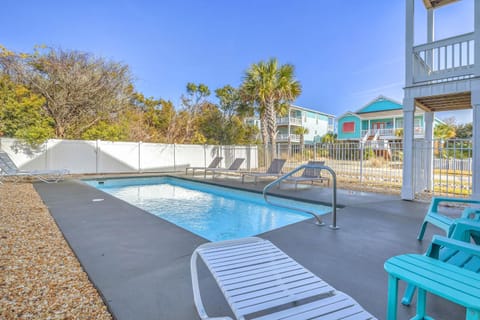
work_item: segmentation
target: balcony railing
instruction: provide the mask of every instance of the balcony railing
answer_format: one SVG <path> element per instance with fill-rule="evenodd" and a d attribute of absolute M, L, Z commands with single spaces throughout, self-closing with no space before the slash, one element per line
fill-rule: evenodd
<path fill-rule="evenodd" d="M 288 142 L 290 135 L 290 141 L 293 142 L 300 142 L 300 135 L 294 134 L 277 134 L 276 140 L 278 141 L 276 142 Z"/>
<path fill-rule="evenodd" d="M 302 120 L 301 118 L 287 117 L 280 117 L 282 118 L 277 118 L 276 123 L 277 121 L 277 125 L 288 125 L 288 124 L 292 125 L 296 125 L 301 126 L 302 124 Z"/>
<path fill-rule="evenodd" d="M 365 136 L 375 136 L 378 132 L 378 136 L 381 137 L 390 137 L 395 136 L 395 131 L 398 129 L 391 128 L 389 129 L 374 129 L 362 130 L 361 133 L 362 137 Z"/>
<path fill-rule="evenodd" d="M 413 47 L 413 82 L 416 83 L 433 81 L 434 82 L 460 79 L 472 77 L 475 62 L 474 59 L 474 32 L 458 36 L 445 39 Z"/>
<path fill-rule="evenodd" d="M 387 138 L 396 137 L 396 131 L 403 128 L 395 128 L 381 129 L 377 129 L 371 128 L 373 129 L 363 130 L 361 131 L 361 135 L 362 137 L 369 136 L 374 136 L 378 134 L 378 138 Z M 414 129 L 414 133 L 416 136 L 423 135 L 424 133 L 424 128 L 422 127 L 415 127 Z"/>

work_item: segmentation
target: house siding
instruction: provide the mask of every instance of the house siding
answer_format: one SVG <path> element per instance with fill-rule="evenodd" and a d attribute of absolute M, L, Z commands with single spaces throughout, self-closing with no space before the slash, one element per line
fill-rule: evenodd
<path fill-rule="evenodd" d="M 354 115 L 349 115 L 339 118 L 338 123 L 338 130 L 337 139 L 341 140 L 356 139 L 360 139 L 361 127 L 361 122 L 360 118 Z M 343 132 L 343 128 L 345 123 L 350 123 L 348 122 L 353 122 L 354 124 L 354 130 L 351 132 Z"/>

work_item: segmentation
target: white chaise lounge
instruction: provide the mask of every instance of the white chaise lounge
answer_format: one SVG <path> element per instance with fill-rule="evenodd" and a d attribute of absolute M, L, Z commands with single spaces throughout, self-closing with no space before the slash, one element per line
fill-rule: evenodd
<path fill-rule="evenodd" d="M 14 178 L 15 181 L 23 177 L 32 177 L 44 182 L 49 183 L 55 183 L 63 179 L 65 175 L 69 173 L 69 171 L 65 169 L 55 170 L 20 170 L 11 159 L 6 152 L 0 151 L 0 184 L 3 177 L 4 178 Z"/>
<path fill-rule="evenodd" d="M 361 307 L 356 301 L 344 293 L 337 291 L 327 283 L 306 269 L 270 242 L 256 237 L 232 240 L 203 244 L 196 249 L 191 258 L 191 271 L 194 299 L 195 305 L 201 319 L 213 319 L 208 316 L 203 305 L 199 287 L 197 269 L 197 257 L 201 258 L 215 279 L 237 319 L 270 319 L 320 319 L 325 320 L 342 319 L 359 320 L 375 318 Z M 228 317 L 215 317 L 215 319 L 231 319 Z"/>

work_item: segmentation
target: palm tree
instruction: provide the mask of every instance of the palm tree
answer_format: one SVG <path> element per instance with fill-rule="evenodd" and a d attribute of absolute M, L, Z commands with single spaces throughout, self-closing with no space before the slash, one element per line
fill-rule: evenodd
<path fill-rule="evenodd" d="M 335 142 L 337 138 L 337 135 L 333 133 L 329 132 L 330 133 L 326 133 L 321 139 L 321 143 L 328 143 L 330 144 Z"/>
<path fill-rule="evenodd" d="M 304 152 L 305 143 L 304 139 L 304 135 L 308 134 L 309 133 L 309 129 L 304 127 L 299 127 L 294 130 L 294 134 L 295 134 L 300 136 L 300 148 L 302 156 Z"/>
<path fill-rule="evenodd" d="M 286 64 L 278 66 L 277 59 L 273 58 L 266 62 L 262 61 L 251 66 L 246 72 L 242 86 L 242 90 L 245 96 L 256 105 L 257 110 L 260 115 L 263 142 L 267 145 L 268 139 L 272 147 L 271 149 L 272 159 L 276 157 L 276 136 L 277 132 L 276 119 L 277 114 L 299 96 L 301 92 L 301 86 L 299 82 L 294 79 L 294 65 Z"/>
<path fill-rule="evenodd" d="M 435 146 L 436 153 L 437 157 L 439 155 L 442 157 L 447 157 L 447 152 L 443 149 L 445 142 L 445 140 L 452 139 L 456 137 L 456 129 L 454 125 L 455 124 L 447 123 L 441 123 L 443 124 L 438 124 L 434 129 L 434 137 L 441 140 L 437 140 L 434 142 Z"/>
<path fill-rule="evenodd" d="M 446 140 L 451 139 L 456 137 L 456 129 L 454 125 L 452 124 L 444 123 L 442 124 L 438 124 L 434 129 L 434 136 L 443 140 Z"/>

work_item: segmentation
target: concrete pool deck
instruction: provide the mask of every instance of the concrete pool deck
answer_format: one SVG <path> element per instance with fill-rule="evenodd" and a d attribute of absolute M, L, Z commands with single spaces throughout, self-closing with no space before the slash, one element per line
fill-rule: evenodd
<path fill-rule="evenodd" d="M 47 206 L 66 239 L 116 319 L 199 319 L 193 303 L 189 264 L 192 251 L 206 240 L 77 180 L 70 180 L 55 184 L 36 183 L 35 187 Z M 434 232 L 442 232 L 433 226 L 429 227 L 424 242 L 416 241 L 416 234 L 427 208 L 427 203 L 403 201 L 397 196 L 339 190 L 337 200 L 344 207 L 338 210 L 338 224 L 341 229 L 334 231 L 326 226 L 320 227 L 311 219 L 265 233 L 259 236 L 271 241 L 293 258 L 337 289 L 348 294 L 358 301 L 365 309 L 380 319 L 385 319 L 387 300 L 387 275 L 383 268 L 384 261 L 392 256 L 404 253 L 421 253 L 425 251 Z M 213 279 L 204 269 L 200 267 L 200 283 L 206 309 L 210 316 L 232 315 Z M 429 296 L 428 314 L 438 319 L 463 319 L 466 315 L 464 309 L 440 298 Z M 328 203 L 331 198 L 331 189 L 315 187 L 296 191 L 289 189 L 274 189 L 276 193 Z M 243 184 L 231 179 L 225 180 L 217 179 L 215 183 L 255 190 L 260 190 L 263 185 Z M 415 303 L 410 307 L 399 306 L 399 319 L 407 319 L 415 315 Z M 325 223 L 330 224 L 330 214 L 325 216 Z"/>

